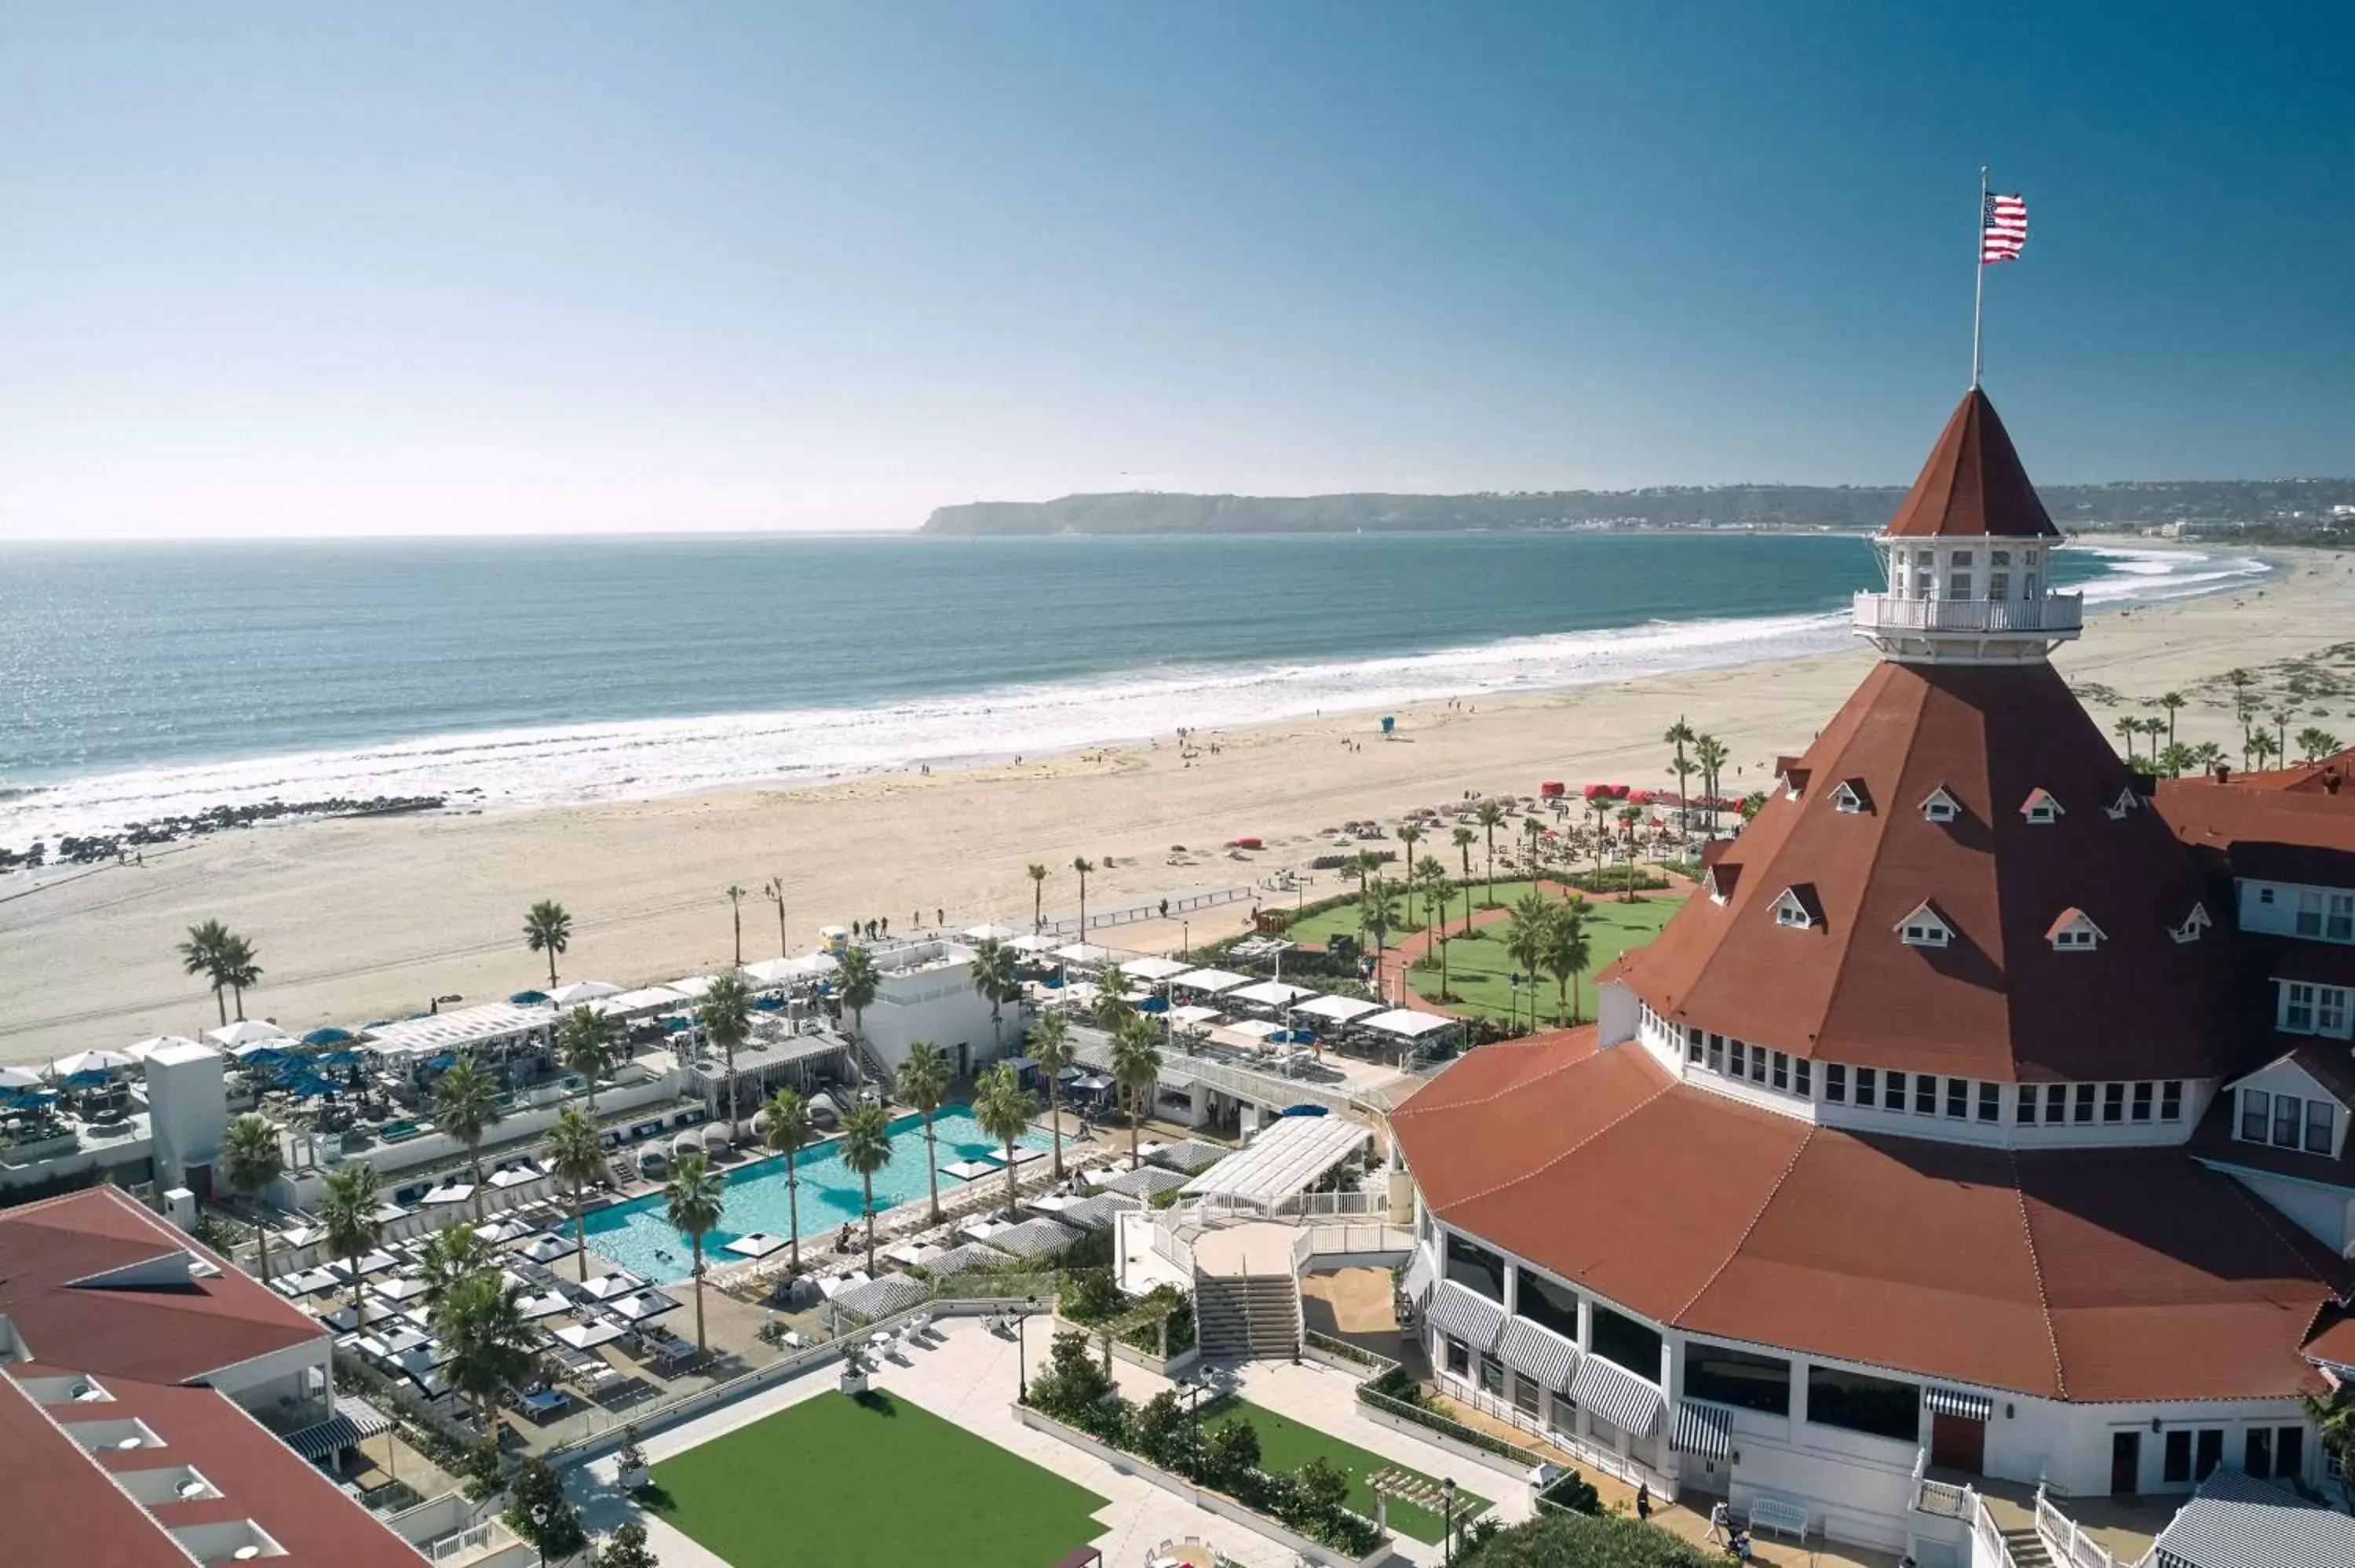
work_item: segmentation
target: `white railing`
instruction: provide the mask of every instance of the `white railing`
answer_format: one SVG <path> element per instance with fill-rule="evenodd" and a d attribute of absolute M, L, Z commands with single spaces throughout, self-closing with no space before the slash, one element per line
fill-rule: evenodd
<path fill-rule="evenodd" d="M 1390 1209 L 1388 1191 L 1306 1192 L 1281 1201 L 1271 1212 L 1279 1215 L 1316 1218 L 1351 1216 L 1361 1217 L 1386 1214 Z"/>
<path fill-rule="evenodd" d="M 1412 1232 L 1379 1223 L 1359 1224 L 1341 1223 L 1304 1226 L 1295 1245 L 1295 1257 L 1304 1264 L 1316 1255 L 1386 1254 L 1410 1252 L 1414 1245 Z"/>
<path fill-rule="evenodd" d="M 486 1551 L 496 1535 L 503 1532 L 496 1520 L 486 1520 L 465 1530 L 424 1544 L 418 1549 L 432 1560 L 438 1563 L 480 1554 Z"/>
<path fill-rule="evenodd" d="M 1889 594 L 1865 592 L 1854 597 L 1854 621 L 1859 630 L 1972 633 L 2027 631 L 2068 632 L 2082 630 L 2083 599 L 2077 594 L 2050 594 L 2038 600 L 1968 600 L 1903 598 Z"/>
<path fill-rule="evenodd" d="M 1168 1262 L 1190 1276 L 1195 1268 L 1194 1252 L 1191 1241 L 1183 1234 L 1183 1230 L 1195 1222 L 1179 1210 L 1172 1209 L 1160 1213 L 1154 1221 L 1154 1250 Z"/>
<path fill-rule="evenodd" d="M 1970 1505 L 1970 1518 L 1978 1550 L 1973 1553 L 1973 1568 L 2019 1568 L 2000 1530 L 1986 1507 L 1984 1499 L 1967 1489 Z"/>
<path fill-rule="evenodd" d="M 2048 1552 L 2059 1562 L 2073 1568 L 2117 1568 L 2116 1559 L 2048 1500 L 2044 1487 L 2040 1485 L 2035 1498 L 2035 1527 Z"/>

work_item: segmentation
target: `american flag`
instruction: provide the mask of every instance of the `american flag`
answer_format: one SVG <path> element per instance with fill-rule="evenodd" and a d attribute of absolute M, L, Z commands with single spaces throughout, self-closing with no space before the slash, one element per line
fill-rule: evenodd
<path fill-rule="evenodd" d="M 1981 260 L 1983 265 L 2019 259 L 2028 232 L 2028 216 L 2024 199 L 2019 194 L 1989 194 L 1986 196 L 1983 216 Z"/>

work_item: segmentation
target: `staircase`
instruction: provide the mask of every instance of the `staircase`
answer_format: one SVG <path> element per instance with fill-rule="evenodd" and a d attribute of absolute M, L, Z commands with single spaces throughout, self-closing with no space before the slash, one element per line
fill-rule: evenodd
<path fill-rule="evenodd" d="M 1297 1352 L 1301 1336 L 1298 1287 L 1291 1273 L 1212 1276 L 1198 1271 L 1194 1281 L 1199 1344 L 1205 1359 L 1272 1359 L 1291 1357 Z"/>
<path fill-rule="evenodd" d="M 2001 1537 L 2011 1563 L 2018 1568 L 2051 1568 L 2051 1559 L 2041 1535 L 2032 1525 L 2001 1531 Z"/>

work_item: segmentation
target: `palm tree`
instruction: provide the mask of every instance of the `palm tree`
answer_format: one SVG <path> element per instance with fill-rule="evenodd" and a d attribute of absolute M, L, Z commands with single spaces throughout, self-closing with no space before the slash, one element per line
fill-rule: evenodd
<path fill-rule="evenodd" d="M 2296 738 L 2303 762 L 2312 764 L 2340 750 L 2339 737 L 2317 726 L 2309 726 L 2300 732 Z"/>
<path fill-rule="evenodd" d="M 1383 878 L 1376 877 L 1368 885 L 1359 901 L 1359 922 L 1360 931 L 1372 939 L 1375 947 L 1377 980 L 1388 934 L 1397 927 L 1399 919 L 1395 885 Z"/>
<path fill-rule="evenodd" d="M 595 1122 L 576 1108 L 568 1107 L 561 1110 L 548 1135 L 544 1154 L 551 1175 L 572 1190 L 579 1276 L 585 1284 L 587 1259 L 585 1224 L 585 1199 L 587 1188 L 605 1176 L 606 1160 Z"/>
<path fill-rule="evenodd" d="M 1441 969 L 1440 995 L 1444 1000 L 1448 995 L 1448 947 L 1450 937 L 1446 925 L 1446 902 L 1451 885 L 1444 864 L 1436 856 L 1424 856 L 1417 869 L 1425 901 L 1432 943 L 1439 954 Z"/>
<path fill-rule="evenodd" d="M 888 1112 L 881 1105 L 865 1101 L 843 1116 L 837 1145 L 841 1164 L 862 1178 L 868 1271 L 872 1274 L 875 1252 L 873 1176 L 890 1163 L 894 1154 Z"/>
<path fill-rule="evenodd" d="M 1423 830 L 1412 823 L 1406 823 L 1398 828 L 1396 834 L 1401 847 L 1400 859 L 1402 879 L 1411 881 L 1414 861 L 1414 846 L 1423 836 Z"/>
<path fill-rule="evenodd" d="M 536 1361 L 536 1333 L 520 1308 L 521 1286 L 508 1286 L 498 1273 L 485 1268 L 459 1280 L 433 1311 L 431 1321 L 450 1359 L 442 1370 L 451 1387 L 474 1402 L 487 1441 L 496 1441 L 496 1398 L 502 1390 L 527 1376 Z"/>
<path fill-rule="evenodd" d="M 738 1085 L 734 1070 L 736 1053 L 751 1036 L 751 990 L 740 973 L 731 972 L 717 979 L 706 992 L 698 1009 L 698 1021 L 707 1043 L 721 1050 L 727 1069 L 730 1139 L 731 1146 L 740 1137 Z"/>
<path fill-rule="evenodd" d="M 1050 874 L 1049 869 L 1044 863 L 1031 863 L 1027 866 L 1027 874 L 1033 884 L 1034 891 L 1034 933 L 1043 928 L 1042 899 L 1043 894 L 1043 885 Z"/>
<path fill-rule="evenodd" d="M 599 1077 L 615 1067 L 621 1056 L 613 1020 L 584 1004 L 569 1011 L 559 1027 L 558 1047 L 559 1059 L 568 1070 L 581 1074 L 587 1084 L 588 1118 L 593 1125 L 595 1118 L 595 1092 Z"/>
<path fill-rule="evenodd" d="M 240 935 L 229 934 L 221 950 L 221 979 L 232 991 L 236 1015 L 241 1022 L 244 1018 L 242 993 L 244 990 L 258 983 L 263 972 L 258 962 L 256 951 L 250 939 Z"/>
<path fill-rule="evenodd" d="M 1713 802 L 1719 794 L 1723 766 L 1730 758 L 1730 752 L 1724 744 L 1712 735 L 1703 734 L 1694 737 L 1694 760 L 1701 770 L 1703 795 Z M 1714 804 L 1706 808 L 1709 831 L 1713 835 L 1716 828 L 1717 813 Z"/>
<path fill-rule="evenodd" d="M 1060 1013 L 1050 1012 L 1039 1018 L 1029 1031 L 1027 1049 L 1046 1086 L 1053 1144 L 1053 1171 L 1058 1182 L 1063 1179 L 1060 1122 L 1060 1074 L 1077 1059 L 1067 1021 Z"/>
<path fill-rule="evenodd" d="M 1123 1027 L 1126 1022 L 1136 1016 L 1136 1010 L 1128 993 L 1126 976 L 1115 966 L 1108 964 L 1103 968 L 1096 981 L 1097 992 L 1092 1018 L 1098 1027 L 1109 1034 Z"/>
<path fill-rule="evenodd" d="M 1502 806 L 1492 800 L 1483 800 L 1478 805 L 1475 818 L 1487 835 L 1487 901 L 1492 905 L 1495 901 L 1494 871 L 1496 830 L 1505 821 Z"/>
<path fill-rule="evenodd" d="M 2191 762 L 2202 771 L 2211 772 L 2224 760 L 2225 754 L 2221 746 L 2213 742 L 2203 742 L 2190 748 Z"/>
<path fill-rule="evenodd" d="M 2273 716 L 2276 726 L 2275 743 L 2275 753 L 2286 763 L 2289 754 L 2286 725 L 2294 715 L 2287 706 L 2276 709 Z"/>
<path fill-rule="evenodd" d="M 670 1224 L 688 1236 L 691 1247 L 698 1354 L 707 1351 L 703 1299 L 703 1238 L 717 1226 L 722 1215 L 726 1181 L 724 1173 L 712 1167 L 707 1156 L 698 1152 L 680 1157 L 664 1191 L 666 1216 Z"/>
<path fill-rule="evenodd" d="M 285 1162 L 277 1128 L 259 1115 L 244 1115 L 230 1124 L 221 1138 L 218 1159 L 223 1181 L 232 1191 L 250 1201 L 257 1198 L 284 1173 Z M 256 1223 L 259 1278 L 266 1285 L 270 1277 L 267 1250 L 268 1225 Z"/>
<path fill-rule="evenodd" d="M 895 1093 L 900 1100 L 922 1115 L 930 1192 L 930 1223 L 938 1225 L 943 1218 L 938 1199 L 937 1153 L 933 1126 L 933 1116 L 946 1099 L 953 1077 L 951 1065 L 935 1042 L 920 1039 L 909 1043 L 906 1055 L 898 1068 Z"/>
<path fill-rule="evenodd" d="M 863 947 L 847 946 L 839 956 L 833 981 L 833 990 L 840 1006 L 852 1016 L 854 1033 L 863 1036 L 863 1010 L 877 999 L 879 980 L 870 954 Z"/>
<path fill-rule="evenodd" d="M 430 1319 L 437 1314 L 464 1281 L 495 1266 L 497 1253 L 484 1231 L 462 1221 L 430 1234 L 420 1255 L 420 1278 L 424 1287 L 418 1299 Z"/>
<path fill-rule="evenodd" d="M 1531 876 L 1534 881 L 1540 875 L 1542 868 L 1542 842 L 1545 831 L 1542 821 L 1533 815 L 1523 819 L 1524 835 L 1528 841 L 1527 856 Z"/>
<path fill-rule="evenodd" d="M 734 968 L 741 969 L 743 962 L 742 951 L 741 903 L 748 893 L 741 885 L 731 884 L 724 892 L 730 904 L 733 937 Z"/>
<path fill-rule="evenodd" d="M 1127 1099 L 1133 1171 L 1140 1166 L 1139 1133 L 1157 1075 L 1159 1058 L 1152 1027 L 1141 1018 L 1130 1018 L 1113 1038 L 1109 1063 L 1117 1091 Z"/>
<path fill-rule="evenodd" d="M 379 1204 L 378 1181 L 375 1170 L 368 1164 L 348 1164 L 326 1177 L 319 1216 L 330 1253 L 352 1265 L 352 1298 L 357 1329 L 365 1330 L 363 1317 L 364 1286 L 357 1263 L 378 1245 L 381 1226 L 375 1213 Z"/>
<path fill-rule="evenodd" d="M 2140 722 L 2133 715 L 2122 715 L 2113 722 L 2113 731 L 2122 736 L 2125 747 L 2126 759 L 2131 763 L 2135 758 L 2135 738 L 2140 732 Z"/>
<path fill-rule="evenodd" d="M 1010 1063 L 994 1065 L 979 1080 L 973 1115 L 983 1130 L 1004 1146 L 1009 1215 L 1015 1211 L 1018 1191 L 1016 1143 L 1028 1128 L 1038 1107 L 1031 1095 L 1020 1087 L 1018 1075 Z"/>
<path fill-rule="evenodd" d="M 1544 957 L 1546 934 L 1556 906 L 1533 889 L 1515 903 L 1508 919 L 1505 943 L 1508 959 L 1533 981 L 1539 972 Z M 1535 1010 L 1533 1005 L 1531 1021 L 1534 1026 Z"/>
<path fill-rule="evenodd" d="M 1077 857 L 1071 863 L 1073 871 L 1079 875 L 1079 917 L 1078 937 L 1081 941 L 1085 941 L 1087 927 L 1085 905 L 1087 878 L 1096 868 L 1094 863 L 1083 857 Z"/>
<path fill-rule="evenodd" d="M 236 938 L 218 919 L 208 919 L 189 928 L 186 938 L 176 946 L 187 975 L 206 978 L 215 997 L 221 1024 L 225 1027 L 229 1021 L 225 993 L 227 983 L 225 955 L 229 944 Z"/>
<path fill-rule="evenodd" d="M 1478 836 L 1470 827 L 1459 825 L 1451 832 L 1451 842 L 1458 849 L 1466 896 L 1465 922 L 1463 933 L 1468 937 L 1472 930 L 1473 911 L 1469 890 L 1472 879 L 1469 863 L 1469 853 L 1471 846 L 1477 842 Z"/>
<path fill-rule="evenodd" d="M 1577 1021 L 1576 977 L 1589 965 L 1592 946 L 1585 930 L 1585 906 L 1582 901 L 1572 900 L 1552 906 L 1538 955 L 1542 969 L 1557 981 L 1558 993 L 1557 1022 L 1561 1028 Z"/>
<path fill-rule="evenodd" d="M 558 984 L 556 959 L 568 949 L 571 927 L 571 917 L 561 905 L 552 900 L 544 899 L 534 903 L 527 911 L 524 929 L 528 951 L 547 954 L 549 968 L 549 985 L 552 991 Z"/>
<path fill-rule="evenodd" d="M 1693 768 L 1687 758 L 1686 749 L 1689 745 L 1697 744 L 1698 736 L 1681 714 L 1664 735 L 1663 740 L 1675 747 L 1672 770 L 1678 780 L 1680 809 L 1689 809 L 1684 784 Z"/>
<path fill-rule="evenodd" d="M 766 1106 L 763 1131 L 767 1148 L 784 1154 L 791 1233 L 790 1267 L 797 1274 L 799 1269 L 796 1153 L 811 1138 L 814 1128 L 807 1106 L 802 1096 L 790 1086 L 779 1086 Z"/>
<path fill-rule="evenodd" d="M 458 1139 L 467 1149 L 474 1179 L 473 1204 L 477 1225 L 484 1221 L 483 1176 L 479 1154 L 485 1133 L 500 1119 L 497 1082 L 469 1056 L 461 1058 L 435 1082 L 432 1099 L 434 1118 L 438 1129 Z"/>
<path fill-rule="evenodd" d="M 779 927 L 781 958 L 789 955 L 789 946 L 785 920 L 785 885 L 782 876 L 773 876 L 763 885 L 763 895 L 776 906 Z"/>
<path fill-rule="evenodd" d="M 1015 950 L 994 938 L 984 938 L 975 947 L 971 970 L 975 991 L 990 1002 L 994 1054 L 1001 1044 L 1001 1007 L 1004 1002 L 1018 1000 L 1021 994 Z"/>
<path fill-rule="evenodd" d="M 2273 735 L 2260 729 L 2251 731 L 2247 740 L 2249 753 L 2254 759 L 2256 765 L 2261 768 L 2276 755 L 2279 749 Z"/>
<path fill-rule="evenodd" d="M 2187 700 L 2179 692 L 2169 691 L 2157 700 L 2158 705 L 2166 713 L 2166 732 L 2168 743 L 2172 746 L 2176 741 L 2176 715 L 2188 705 Z"/>
<path fill-rule="evenodd" d="M 2326 1453 L 2338 1458 L 2338 1473 L 2342 1494 L 2350 1509 L 2355 1510 L 2355 1393 L 2341 1383 L 2327 1400 L 2312 1394 L 2300 1394 L 2306 1415 L 2318 1428 L 2318 1439 Z"/>

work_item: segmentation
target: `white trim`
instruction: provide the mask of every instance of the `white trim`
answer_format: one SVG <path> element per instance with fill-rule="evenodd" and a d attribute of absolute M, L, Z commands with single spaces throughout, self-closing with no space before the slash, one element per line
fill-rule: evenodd
<path fill-rule="evenodd" d="M 1950 822 L 1959 819 L 1962 814 L 1961 803 L 1941 784 L 1919 802 L 1919 808 L 1926 821 L 1935 823 Z"/>
<path fill-rule="evenodd" d="M 1905 946 L 1928 948 L 1944 948 L 1949 946 L 1955 933 L 1928 901 L 1924 900 L 1893 927 Z"/>

